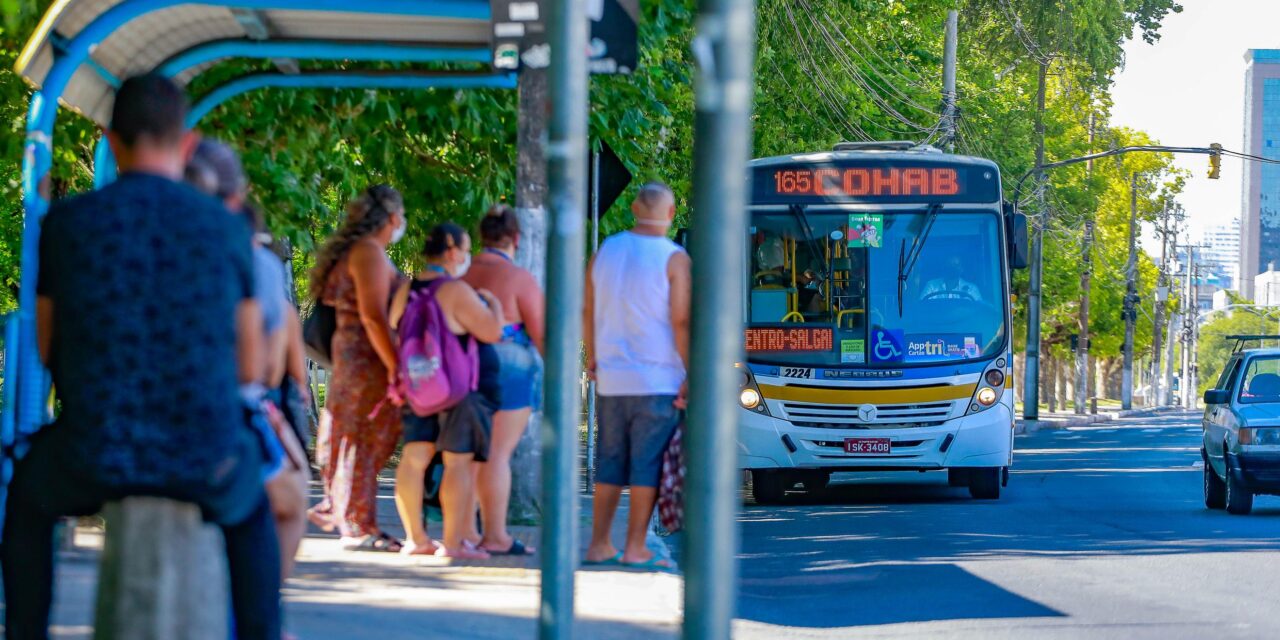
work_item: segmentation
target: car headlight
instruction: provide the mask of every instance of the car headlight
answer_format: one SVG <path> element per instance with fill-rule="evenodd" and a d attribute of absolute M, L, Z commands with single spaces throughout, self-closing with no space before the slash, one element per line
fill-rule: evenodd
<path fill-rule="evenodd" d="M 1280 428 L 1241 428 L 1239 432 L 1239 440 L 1241 445 L 1280 445 Z"/>

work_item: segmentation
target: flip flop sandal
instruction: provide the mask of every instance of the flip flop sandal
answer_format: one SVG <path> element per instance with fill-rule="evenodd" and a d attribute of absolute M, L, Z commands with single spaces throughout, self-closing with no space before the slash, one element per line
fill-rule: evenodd
<path fill-rule="evenodd" d="M 632 563 L 620 561 L 621 566 L 631 569 L 638 569 L 655 571 L 665 573 L 673 573 L 675 568 L 670 562 L 655 555 L 648 560 L 640 563 Z"/>
<path fill-rule="evenodd" d="M 404 546 L 401 542 L 385 533 L 371 534 L 360 539 L 358 543 L 343 545 L 344 551 L 365 552 L 380 552 L 399 553 Z"/>
<path fill-rule="evenodd" d="M 582 563 L 583 566 L 615 566 L 622 565 L 623 552 L 619 551 L 612 557 L 597 561 L 585 560 Z"/>
<path fill-rule="evenodd" d="M 487 551 L 480 549 L 471 548 L 464 544 L 460 549 L 450 550 L 442 545 L 435 551 L 434 556 L 439 557 L 470 560 L 483 560 L 491 557 Z"/>
<path fill-rule="evenodd" d="M 514 539 L 511 545 L 506 551 L 497 551 L 490 549 L 483 549 L 492 555 L 523 556 L 527 556 L 534 555 L 534 551 L 529 550 L 519 539 Z"/>

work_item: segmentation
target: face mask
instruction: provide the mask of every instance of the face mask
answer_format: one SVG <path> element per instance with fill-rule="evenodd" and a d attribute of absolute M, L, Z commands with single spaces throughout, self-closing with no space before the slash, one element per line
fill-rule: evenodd
<path fill-rule="evenodd" d="M 460 278 L 464 276 L 468 271 L 471 264 L 472 258 L 470 253 L 466 253 L 463 262 L 455 268 L 454 276 Z"/>
<path fill-rule="evenodd" d="M 407 230 L 407 221 L 402 218 L 401 224 L 394 230 L 390 240 L 392 244 L 398 243 L 404 236 Z"/>

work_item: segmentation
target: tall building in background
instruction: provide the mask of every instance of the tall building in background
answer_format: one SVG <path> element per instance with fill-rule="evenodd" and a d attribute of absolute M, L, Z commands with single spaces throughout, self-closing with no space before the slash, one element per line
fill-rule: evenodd
<path fill-rule="evenodd" d="M 1254 276 L 1267 271 L 1269 262 L 1280 263 L 1280 166 L 1245 161 L 1243 173 L 1243 192 L 1239 269 L 1236 280 L 1241 294 L 1250 299 L 1255 299 Z M 1251 154 L 1280 160 L 1280 50 L 1251 49 L 1246 54 L 1246 77 L 1244 123 L 1244 152 Z"/>
<path fill-rule="evenodd" d="M 1242 285 L 1239 277 L 1241 246 L 1240 219 L 1233 218 L 1229 223 L 1217 225 L 1205 231 L 1198 243 L 1204 247 L 1200 252 L 1200 258 L 1209 269 L 1216 274 L 1224 289 L 1233 289 L 1239 292 Z"/>

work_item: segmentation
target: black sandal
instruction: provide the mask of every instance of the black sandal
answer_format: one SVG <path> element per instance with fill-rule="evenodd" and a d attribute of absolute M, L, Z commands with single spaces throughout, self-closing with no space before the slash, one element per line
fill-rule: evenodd
<path fill-rule="evenodd" d="M 488 549 L 483 549 L 492 555 L 526 556 L 533 555 L 533 552 L 529 551 L 521 541 L 513 538 L 513 541 L 510 547 L 504 551 L 496 551 Z"/>
<path fill-rule="evenodd" d="M 377 552 L 399 553 L 403 547 L 403 543 L 397 539 L 384 532 L 367 535 L 360 539 L 359 543 L 344 545 L 343 547 L 344 551 Z"/>

